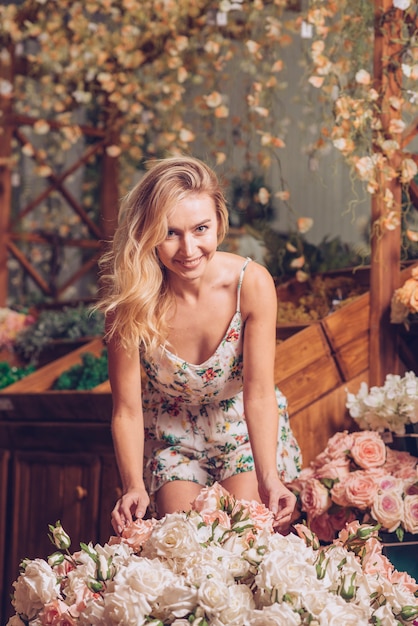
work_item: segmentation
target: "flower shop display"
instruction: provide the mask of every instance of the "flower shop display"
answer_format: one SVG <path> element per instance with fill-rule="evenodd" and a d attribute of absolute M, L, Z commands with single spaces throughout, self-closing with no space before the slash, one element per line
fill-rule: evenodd
<path fill-rule="evenodd" d="M 385 444 L 380 434 L 375 431 L 366 430 L 350 433 L 346 431 L 337 433 L 329 439 L 327 446 L 301 473 L 298 478 L 288 485 L 297 496 L 300 516 L 322 542 L 332 542 L 347 523 L 357 520 L 362 524 L 378 525 L 380 532 L 395 533 L 395 538 L 402 540 L 407 532 L 418 536 L 418 459 L 407 452 L 394 450 Z"/>
<path fill-rule="evenodd" d="M 302 525 L 295 526 L 298 534 L 282 535 L 274 532 L 271 513 L 261 504 L 233 499 L 219 484 L 203 490 L 188 512 L 167 515 L 162 519 L 137 520 L 124 530 L 121 537 L 113 537 L 104 545 L 81 544 L 79 551 L 71 553 L 69 537 L 59 522 L 50 528 L 50 537 L 57 549 L 48 559 L 23 560 L 20 575 L 14 583 L 13 605 L 16 613 L 8 622 L 8 626 L 82 625 L 165 626 L 267 626 L 317 625 L 321 626 L 416 625 L 418 621 L 417 582 L 404 572 L 396 571 L 381 551 L 375 528 L 354 522 L 329 546 L 321 547 L 315 535 Z"/>
<path fill-rule="evenodd" d="M 403 376 L 391 374 L 387 374 L 383 387 L 373 386 L 369 389 L 366 383 L 362 381 L 358 394 L 347 393 L 346 407 L 359 428 L 375 430 L 381 432 L 387 430 L 400 435 L 405 435 L 406 425 L 418 424 L 418 378 L 413 371 L 409 371 Z"/>
<path fill-rule="evenodd" d="M 391 303 L 391 323 L 403 323 L 407 330 L 410 330 L 412 324 L 418 320 L 418 266 L 414 266 L 411 271 L 411 277 L 406 280 L 402 286 L 395 290 Z"/>

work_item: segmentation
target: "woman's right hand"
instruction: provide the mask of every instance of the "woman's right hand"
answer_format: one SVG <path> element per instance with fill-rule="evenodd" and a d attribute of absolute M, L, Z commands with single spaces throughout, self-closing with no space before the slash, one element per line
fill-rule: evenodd
<path fill-rule="evenodd" d="M 144 488 L 139 490 L 134 490 L 128 491 L 121 496 L 117 501 L 111 515 L 111 519 L 112 527 L 119 536 L 125 527 L 132 523 L 133 519 L 143 518 L 145 514 L 150 501 L 148 494 Z"/>

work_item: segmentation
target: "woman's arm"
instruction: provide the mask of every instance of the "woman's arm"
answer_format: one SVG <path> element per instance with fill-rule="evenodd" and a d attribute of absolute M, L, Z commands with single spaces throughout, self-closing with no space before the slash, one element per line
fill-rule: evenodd
<path fill-rule="evenodd" d="M 109 378 L 111 386 L 113 407 L 112 418 L 112 434 L 115 452 L 123 489 L 123 494 L 116 504 L 112 513 L 112 524 L 116 532 L 120 533 L 125 525 L 132 521 L 133 516 L 140 518 L 144 516 L 149 502 L 149 498 L 143 480 L 144 429 L 141 395 L 141 375 L 138 349 L 134 349 L 128 352 L 118 345 L 116 339 L 111 339 L 108 344 Z"/>
<path fill-rule="evenodd" d="M 276 342 L 277 296 L 273 279 L 265 268 L 252 262 L 247 268 L 241 291 L 242 311 L 245 323 L 244 338 L 244 408 L 255 464 L 261 500 L 275 513 L 277 525 L 283 527 L 289 524 L 296 501 L 295 496 L 283 484 L 279 477 L 276 458 L 277 450 L 279 412 L 275 393 L 274 368 Z"/>

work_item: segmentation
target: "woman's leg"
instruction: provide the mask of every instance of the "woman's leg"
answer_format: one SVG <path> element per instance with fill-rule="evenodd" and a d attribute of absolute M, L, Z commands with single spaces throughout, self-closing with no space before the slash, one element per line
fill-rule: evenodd
<path fill-rule="evenodd" d="M 199 494 L 203 486 L 193 482 L 182 480 L 175 480 L 167 482 L 156 492 L 155 497 L 158 515 L 160 518 L 169 513 L 188 511 L 192 508 L 192 503 Z"/>
<path fill-rule="evenodd" d="M 220 484 L 236 498 L 249 501 L 254 500 L 261 502 L 258 490 L 258 484 L 255 471 L 248 471 L 246 472 L 238 473 L 220 482 Z"/>

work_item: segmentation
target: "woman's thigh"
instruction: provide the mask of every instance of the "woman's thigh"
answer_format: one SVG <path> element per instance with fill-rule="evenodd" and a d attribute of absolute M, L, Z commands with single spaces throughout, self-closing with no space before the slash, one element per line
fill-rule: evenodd
<path fill-rule="evenodd" d="M 255 500 L 261 502 L 258 490 L 258 483 L 255 471 L 248 471 L 232 475 L 219 483 L 237 499 L 247 500 L 248 501 Z"/>
<path fill-rule="evenodd" d="M 162 517 L 167 514 L 178 512 L 185 512 L 190 511 L 193 502 L 200 492 L 203 486 L 191 481 L 177 480 L 167 482 L 161 486 L 155 494 L 155 500 L 157 509 L 158 517 Z"/>

